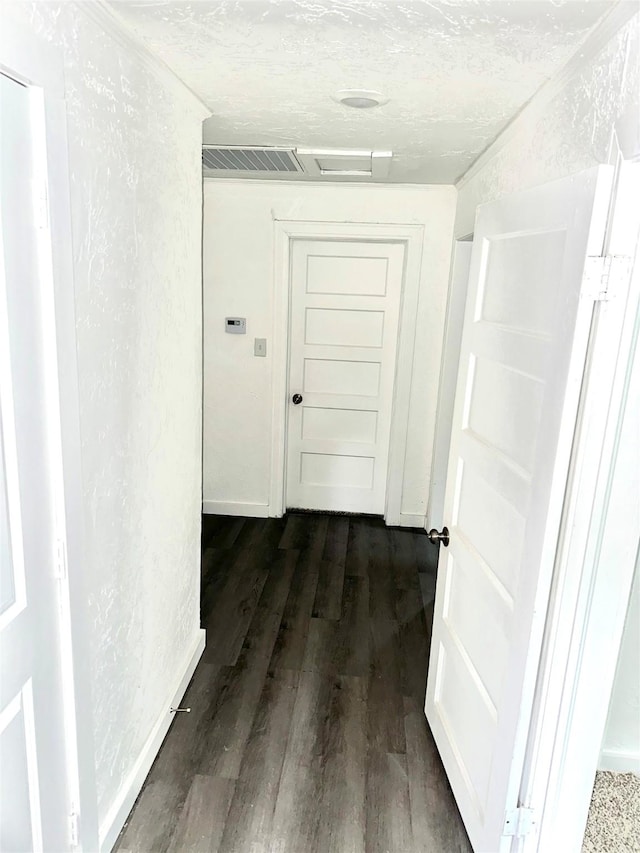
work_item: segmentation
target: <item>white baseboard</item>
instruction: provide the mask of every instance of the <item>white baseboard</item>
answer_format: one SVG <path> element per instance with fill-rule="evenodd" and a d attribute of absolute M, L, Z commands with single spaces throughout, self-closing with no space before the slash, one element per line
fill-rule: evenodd
<path fill-rule="evenodd" d="M 211 500 L 203 500 L 202 507 L 203 514 L 210 514 L 264 518 L 269 517 L 269 504 L 235 502 L 227 502 Z M 396 526 L 420 529 L 425 529 L 425 516 L 420 514 L 400 513 Z M 391 521 L 387 518 L 387 524 L 396 525 L 395 520 Z"/>
<path fill-rule="evenodd" d="M 265 504 L 236 502 L 225 502 L 221 501 L 203 500 L 202 510 L 204 514 L 213 514 L 265 518 L 269 517 L 269 505 Z"/>
<path fill-rule="evenodd" d="M 166 706 L 154 726 L 132 769 L 125 780 L 114 802 L 101 823 L 99 833 L 100 853 L 110 853 L 141 789 L 174 717 L 169 712 L 169 708 L 178 706 L 186 690 L 205 647 L 206 631 L 200 628 L 185 663 L 185 667 L 178 683 L 168 697 Z"/>
<path fill-rule="evenodd" d="M 399 526 L 404 527 L 420 529 L 425 529 L 425 516 L 421 514 L 400 513 L 399 520 Z"/>
<path fill-rule="evenodd" d="M 640 752 L 609 750 L 604 749 L 601 753 L 597 769 L 602 770 L 625 773 L 632 772 L 640 777 Z"/>

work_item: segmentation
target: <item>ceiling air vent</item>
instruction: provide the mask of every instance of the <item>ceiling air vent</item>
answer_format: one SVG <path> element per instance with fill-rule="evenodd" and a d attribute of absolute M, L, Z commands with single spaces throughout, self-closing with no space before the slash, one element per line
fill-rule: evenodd
<path fill-rule="evenodd" d="M 202 153 L 203 168 L 206 172 L 227 173 L 274 173 L 287 174 L 304 172 L 302 168 L 296 159 L 292 149 L 271 147 L 252 147 L 203 145 Z"/>

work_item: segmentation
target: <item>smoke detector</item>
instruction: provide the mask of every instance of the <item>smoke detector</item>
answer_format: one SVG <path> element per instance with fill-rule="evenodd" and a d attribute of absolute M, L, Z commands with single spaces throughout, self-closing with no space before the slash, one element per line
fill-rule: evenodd
<path fill-rule="evenodd" d="M 368 109 L 386 104 L 389 99 L 382 94 L 376 91 L 360 89 L 350 89 L 346 90 L 341 90 L 332 96 L 333 100 L 346 106 L 357 109 Z"/>

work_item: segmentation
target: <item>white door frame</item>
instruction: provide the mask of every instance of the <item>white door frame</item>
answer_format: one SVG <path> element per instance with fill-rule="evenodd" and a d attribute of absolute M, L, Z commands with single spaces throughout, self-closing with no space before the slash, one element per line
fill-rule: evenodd
<path fill-rule="evenodd" d="M 83 578 L 86 570 L 83 529 L 84 505 L 82 493 L 81 458 L 71 217 L 64 73 L 64 58 L 60 51 L 5 15 L 0 38 L 0 69 L 18 81 L 35 89 L 42 104 L 40 129 L 42 174 L 48 195 L 43 201 L 49 228 L 43 227 L 43 248 L 47 256 L 50 277 L 44 289 L 45 313 L 53 321 L 44 329 L 51 408 L 56 414 L 50 430 L 51 447 L 55 449 L 55 469 L 51 473 L 57 521 L 59 552 L 63 576 L 60 581 L 61 646 L 70 810 L 76 817 L 77 847 L 88 851 L 98 849 L 98 818 L 91 711 L 89 635 L 85 621 L 86 601 Z"/>
<path fill-rule="evenodd" d="M 406 248 L 401 300 L 388 463 L 385 520 L 388 525 L 401 524 L 401 506 L 412 377 L 424 229 L 422 225 L 320 222 L 289 220 L 274 220 L 274 245 L 275 249 L 273 343 L 272 435 L 270 491 L 268 515 L 281 517 L 286 510 L 285 480 L 288 395 L 289 330 L 291 278 L 291 242 L 296 239 L 341 240 L 355 240 L 403 243 Z"/>
<path fill-rule="evenodd" d="M 472 239 L 456 239 L 453 245 L 441 363 L 435 431 L 425 529 L 436 528 L 440 529 L 445 523 L 444 516 L 444 502 L 457 380 L 473 244 Z"/>
<path fill-rule="evenodd" d="M 640 163 L 623 163 L 603 257 L 605 266 L 611 261 L 607 298 L 595 303 L 589 351 L 554 574 L 519 803 L 535 812 L 536 832 L 513 841 L 512 853 L 545 853 L 552 848 L 574 853 L 580 852 L 606 721 L 640 537 L 640 310 L 640 216 L 635 199 L 640 191 Z M 594 287 L 602 287 L 599 273 L 594 279 Z M 602 259 L 593 259 L 596 272 Z"/>

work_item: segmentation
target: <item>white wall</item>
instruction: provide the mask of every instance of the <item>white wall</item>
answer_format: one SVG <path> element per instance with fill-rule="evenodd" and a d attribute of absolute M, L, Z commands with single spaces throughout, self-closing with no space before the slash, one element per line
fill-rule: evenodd
<path fill-rule="evenodd" d="M 615 162 L 615 152 L 620 148 L 625 157 L 640 156 L 640 13 L 636 13 L 625 25 L 569 75 L 551 98 L 542 103 L 533 101 L 516 120 L 511 129 L 496 141 L 483 156 L 480 168 L 458 184 L 459 195 L 455 229 L 456 235 L 463 236 L 473 231 L 476 206 L 502 195 L 559 178 L 602 163 Z M 638 769 L 638 692 L 638 636 L 640 632 L 640 608 L 637 603 L 638 583 L 636 572 L 635 599 L 628 613 L 601 759 L 602 767 L 609 765 L 611 749 L 626 757 L 615 769 Z"/>
<path fill-rule="evenodd" d="M 3 11 L 63 54 L 68 133 L 72 228 L 77 346 L 84 520 L 86 549 L 85 558 L 86 610 L 91 674 L 91 698 L 79 725 L 92 724 L 95 749 L 96 794 L 101 836 L 113 837 L 142 757 L 156 728 L 170 719 L 168 706 L 202 638 L 199 623 L 199 549 L 201 481 L 201 106 L 177 83 L 173 85 L 127 42 L 87 13 L 91 4 L 3 4 Z"/>
<path fill-rule="evenodd" d="M 602 770 L 633 771 L 640 776 L 640 553 L 636 563 L 634 580 L 616 672 L 599 766 Z"/>
<path fill-rule="evenodd" d="M 424 225 L 424 237 L 414 376 L 411 398 L 409 432 L 401 509 L 404 523 L 422 524 L 426 509 L 433 437 L 455 199 L 453 187 L 415 187 L 291 184 L 272 182 L 204 181 L 204 301 L 205 343 L 204 475 L 203 491 L 205 511 L 224 512 L 234 508 L 247 514 L 265 512 L 269 501 L 271 444 L 279 437 L 272 435 L 272 333 L 274 305 L 274 219 L 317 221 L 418 224 Z M 247 336 L 224 334 L 224 316 L 247 317 Z M 253 337 L 268 338 L 268 358 L 253 357 Z"/>

